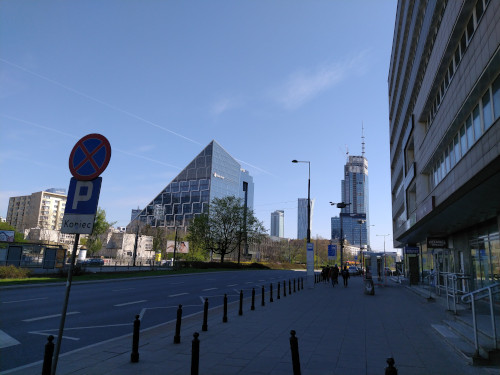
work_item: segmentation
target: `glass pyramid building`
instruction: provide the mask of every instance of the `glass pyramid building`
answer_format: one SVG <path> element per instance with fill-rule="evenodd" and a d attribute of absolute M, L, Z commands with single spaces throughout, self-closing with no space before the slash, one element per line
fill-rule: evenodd
<path fill-rule="evenodd" d="M 247 207 L 252 210 L 254 188 L 253 179 L 246 170 L 242 169 L 240 164 L 213 139 L 144 209 L 137 215 L 135 220 L 139 220 L 140 225 L 148 224 L 155 227 L 178 228 L 188 228 L 190 221 L 196 216 L 208 212 L 209 203 L 215 198 L 221 198 L 227 196 L 235 196 L 242 199 L 244 204 L 245 196 L 244 186 L 247 187 Z"/>

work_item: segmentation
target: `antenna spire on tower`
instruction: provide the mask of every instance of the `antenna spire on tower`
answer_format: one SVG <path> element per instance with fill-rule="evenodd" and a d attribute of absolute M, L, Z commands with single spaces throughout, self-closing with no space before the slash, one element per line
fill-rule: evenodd
<path fill-rule="evenodd" d="M 364 158 L 365 154 L 365 144 L 364 129 L 364 125 L 362 121 L 362 138 L 361 136 L 362 140 L 362 155 Z"/>

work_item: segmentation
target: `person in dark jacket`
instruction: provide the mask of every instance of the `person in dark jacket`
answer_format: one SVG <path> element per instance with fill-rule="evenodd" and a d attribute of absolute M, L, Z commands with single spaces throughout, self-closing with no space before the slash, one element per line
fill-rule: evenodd
<path fill-rule="evenodd" d="M 344 287 L 347 287 L 348 285 L 348 280 L 350 276 L 348 271 L 347 266 L 344 266 L 341 273 L 343 279 L 344 285 Z"/>
<path fill-rule="evenodd" d="M 336 263 L 335 265 L 332 269 L 331 267 L 331 275 L 332 285 L 334 288 L 335 284 L 338 284 L 338 278 L 340 270 L 339 269 Z"/>

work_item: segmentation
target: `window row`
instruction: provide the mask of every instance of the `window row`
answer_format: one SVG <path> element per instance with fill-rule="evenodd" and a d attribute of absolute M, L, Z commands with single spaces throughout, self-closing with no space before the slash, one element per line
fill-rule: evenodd
<path fill-rule="evenodd" d="M 479 0 L 474 8 L 469 20 L 458 45 L 455 50 L 453 57 L 448 67 L 440 84 L 428 116 L 428 125 L 430 125 L 435 117 L 441 103 L 461 60 L 462 59 L 483 14 L 484 14 L 484 10 L 488 4 L 490 0 Z"/>
<path fill-rule="evenodd" d="M 209 190 L 209 179 L 201 179 L 197 180 L 182 181 L 176 182 L 177 181 L 172 182 L 165 188 L 164 192 L 169 193 L 186 192 L 202 190 Z"/>
<path fill-rule="evenodd" d="M 479 138 L 490 128 L 494 121 L 500 117 L 500 74 L 494 82 L 486 91 L 462 125 L 438 160 L 432 168 L 431 188 L 437 186 L 440 182 L 468 151 Z"/>

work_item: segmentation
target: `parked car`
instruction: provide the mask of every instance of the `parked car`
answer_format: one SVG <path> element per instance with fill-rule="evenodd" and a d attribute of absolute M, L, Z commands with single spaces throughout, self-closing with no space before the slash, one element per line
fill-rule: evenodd
<path fill-rule="evenodd" d="M 353 276 L 359 275 L 359 271 L 357 267 L 355 266 L 350 266 L 348 269 L 350 275 Z"/>
<path fill-rule="evenodd" d="M 87 259 L 82 262 L 82 265 L 89 266 L 103 266 L 104 264 L 104 260 L 99 258 L 89 258 L 91 259 Z"/>

